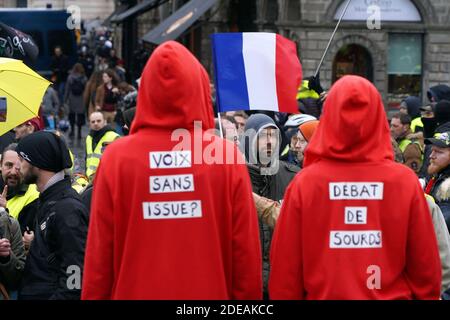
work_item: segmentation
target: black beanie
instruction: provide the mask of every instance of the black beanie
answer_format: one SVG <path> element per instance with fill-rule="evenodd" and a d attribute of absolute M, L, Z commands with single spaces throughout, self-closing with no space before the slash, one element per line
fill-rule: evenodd
<path fill-rule="evenodd" d="M 438 125 L 441 125 L 445 123 L 450 121 L 450 101 L 445 100 L 441 100 L 435 105 L 434 112 L 434 116 L 436 121 Z"/>
<path fill-rule="evenodd" d="M 44 131 L 39 131 L 29 135 L 20 140 L 16 150 L 20 157 L 21 157 L 27 161 L 32 165 L 41 169 L 53 172 L 58 172 L 64 169 L 72 167 L 72 161 L 70 157 L 69 151 L 64 141 L 59 137 L 53 133 Z"/>

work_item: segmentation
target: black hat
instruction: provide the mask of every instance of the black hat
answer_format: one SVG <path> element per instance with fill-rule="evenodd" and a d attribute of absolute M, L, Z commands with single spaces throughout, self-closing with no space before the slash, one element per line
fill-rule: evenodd
<path fill-rule="evenodd" d="M 440 133 L 436 133 L 433 138 L 429 138 L 425 139 L 425 144 L 431 144 L 437 146 L 437 147 L 446 148 L 450 147 L 450 131 L 446 131 L 448 132 Z"/>
<path fill-rule="evenodd" d="M 29 135 L 20 140 L 16 150 L 20 157 L 27 161 L 32 165 L 41 169 L 53 172 L 58 172 L 64 169 L 72 167 L 72 161 L 67 147 L 64 141 L 59 137 L 53 133 L 44 131 L 39 131 Z"/>
<path fill-rule="evenodd" d="M 438 125 L 441 125 L 445 123 L 450 121 L 450 101 L 444 100 L 442 100 L 437 103 L 436 104 L 434 108 L 434 116 Z"/>

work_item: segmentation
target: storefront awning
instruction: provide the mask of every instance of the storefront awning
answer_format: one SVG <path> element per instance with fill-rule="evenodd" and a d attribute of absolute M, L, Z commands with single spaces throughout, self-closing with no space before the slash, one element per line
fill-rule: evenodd
<path fill-rule="evenodd" d="M 169 0 L 146 0 L 137 5 L 136 5 L 122 13 L 117 15 L 111 19 L 112 24 L 113 23 L 122 23 L 124 20 L 129 19 L 146 12 L 155 8 L 164 3 L 168 1 Z"/>
<path fill-rule="evenodd" d="M 191 0 L 165 20 L 145 35 L 142 39 L 144 41 L 156 44 L 160 44 L 166 41 L 176 39 L 218 1 L 216 0 Z"/>
<path fill-rule="evenodd" d="M 129 5 L 127 4 L 121 4 L 120 6 L 116 8 L 114 12 L 104 20 L 102 24 L 105 25 L 109 24 L 109 23 L 119 15 L 126 11 L 129 7 Z"/>

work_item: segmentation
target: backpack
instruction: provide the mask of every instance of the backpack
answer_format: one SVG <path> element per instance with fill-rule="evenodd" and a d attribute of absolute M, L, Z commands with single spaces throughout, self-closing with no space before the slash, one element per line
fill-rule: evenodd
<path fill-rule="evenodd" d="M 85 87 L 85 82 L 84 84 L 83 78 L 79 77 L 77 78 L 73 78 L 73 81 L 71 85 L 71 93 L 76 96 L 78 96 L 82 95 Z"/>

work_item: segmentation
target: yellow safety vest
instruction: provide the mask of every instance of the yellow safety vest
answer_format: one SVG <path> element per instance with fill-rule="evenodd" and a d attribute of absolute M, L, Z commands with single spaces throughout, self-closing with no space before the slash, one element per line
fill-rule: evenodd
<path fill-rule="evenodd" d="M 408 139 L 404 139 L 402 140 L 401 140 L 399 144 L 399 148 L 401 151 L 403 153 L 408 145 L 411 143 L 412 143 L 412 141 Z"/>
<path fill-rule="evenodd" d="M 307 80 L 303 80 L 301 85 L 298 89 L 298 90 L 296 98 L 297 100 L 309 98 L 318 99 L 320 98 L 320 96 L 316 91 L 312 90 L 309 89 L 309 81 Z"/>
<path fill-rule="evenodd" d="M 89 178 L 95 173 L 100 162 L 100 159 L 102 155 L 102 146 L 104 142 L 111 142 L 120 136 L 115 132 L 111 131 L 107 131 L 96 145 L 95 150 L 92 150 L 92 138 L 89 134 L 86 139 L 86 152 L 87 156 L 86 161 L 86 176 Z"/>
<path fill-rule="evenodd" d="M 416 131 L 416 127 L 421 127 L 423 128 L 424 126 L 422 121 L 420 117 L 416 118 L 411 121 L 410 127 L 412 132 L 415 133 Z"/>
<path fill-rule="evenodd" d="M 72 184 L 72 188 L 80 194 L 82 193 L 82 192 L 89 183 L 89 182 L 86 177 L 80 176 L 82 177 L 78 177 Z"/>
<path fill-rule="evenodd" d="M 10 215 L 16 219 L 17 219 L 20 213 L 24 207 L 35 200 L 39 197 L 39 193 L 36 188 L 36 184 L 31 184 L 24 195 L 17 195 L 7 201 L 7 205 L 6 206 L 8 209 Z"/>

